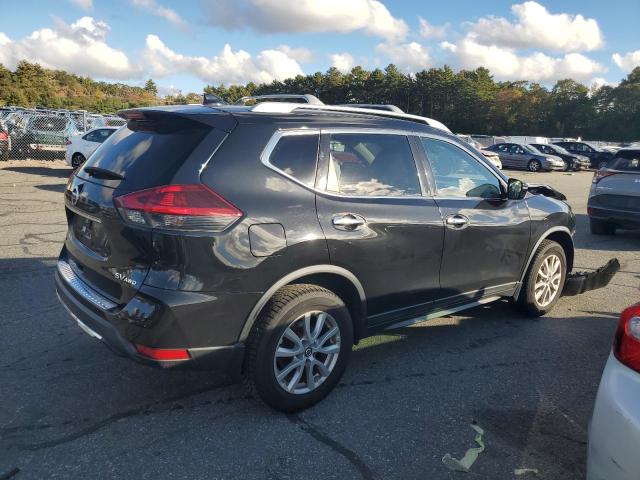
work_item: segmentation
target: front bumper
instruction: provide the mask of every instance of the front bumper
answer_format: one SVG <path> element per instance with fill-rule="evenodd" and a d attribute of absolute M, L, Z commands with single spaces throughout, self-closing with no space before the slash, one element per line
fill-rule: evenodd
<path fill-rule="evenodd" d="M 640 457 L 638 453 L 640 445 L 640 381 L 640 375 L 620 363 L 611 352 L 606 364 L 597 395 L 589 432 L 587 468 L 587 480 L 638 480 L 640 471 Z"/>
<path fill-rule="evenodd" d="M 214 346 L 198 344 L 195 340 L 203 337 L 203 328 L 207 329 L 208 337 L 215 336 L 215 327 L 190 301 L 191 292 L 168 292 L 174 299 L 169 301 L 176 304 L 187 302 L 186 316 L 177 308 L 172 312 L 167 312 L 171 305 L 163 304 L 159 311 L 163 317 L 153 326 L 138 326 L 122 316 L 128 306 L 117 305 L 77 277 L 70 276 L 64 267 L 65 262 L 60 260 L 55 275 L 56 292 L 63 306 L 84 332 L 106 344 L 114 353 L 144 364 L 168 368 L 187 365 L 224 372 L 236 379 L 239 375 L 244 355 L 244 343 L 235 342 L 225 345 Z M 136 344 L 163 349 L 173 348 L 186 349 L 191 357 L 187 360 L 154 360 L 140 354 L 135 347 Z"/>
<path fill-rule="evenodd" d="M 613 277 L 620 269 L 620 264 L 617 258 L 613 258 L 603 266 L 591 272 L 572 272 L 568 274 L 562 293 L 563 296 L 572 296 L 576 295 L 607 286 Z"/>

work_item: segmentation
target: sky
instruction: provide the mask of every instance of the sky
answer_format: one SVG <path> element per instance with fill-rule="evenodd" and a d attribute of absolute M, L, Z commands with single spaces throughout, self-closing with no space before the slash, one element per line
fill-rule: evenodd
<path fill-rule="evenodd" d="M 150 77 L 159 85 L 161 94 L 199 92 L 207 85 L 272 81 L 326 70 L 333 66 L 346 73 L 356 64 L 372 70 L 393 63 L 408 74 L 447 64 L 457 70 L 487 67 L 497 80 L 527 80 L 549 85 L 562 78 L 573 78 L 589 85 L 616 84 L 640 63 L 640 0 L 526 1 L 477 0 L 433 1 L 383 0 L 59 0 L 0 0 L 0 63 L 11 69 L 22 59 L 97 79 L 141 85 Z"/>

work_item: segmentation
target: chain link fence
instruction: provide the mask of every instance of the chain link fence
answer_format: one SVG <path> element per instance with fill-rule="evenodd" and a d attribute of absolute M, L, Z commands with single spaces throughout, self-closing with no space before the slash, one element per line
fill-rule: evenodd
<path fill-rule="evenodd" d="M 0 160 L 18 160 L 27 159 L 50 160 L 64 159 L 68 149 L 70 149 L 68 159 L 71 163 L 75 154 L 75 161 L 81 163 L 87 156 L 86 151 L 90 150 L 94 142 L 96 147 L 109 135 L 100 135 L 99 129 L 107 130 L 111 127 L 118 127 L 127 123 L 122 119 L 114 115 L 107 115 L 91 113 L 84 111 L 37 109 L 29 109 L 17 107 L 0 107 Z M 72 152 L 74 145 L 78 145 L 77 152 Z"/>

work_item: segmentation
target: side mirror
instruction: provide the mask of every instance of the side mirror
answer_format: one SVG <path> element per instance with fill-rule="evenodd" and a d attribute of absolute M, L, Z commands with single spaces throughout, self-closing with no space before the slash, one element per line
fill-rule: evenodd
<path fill-rule="evenodd" d="M 528 187 L 525 183 L 520 180 L 513 178 L 508 179 L 507 194 L 507 199 L 514 200 L 519 200 L 525 197 Z"/>

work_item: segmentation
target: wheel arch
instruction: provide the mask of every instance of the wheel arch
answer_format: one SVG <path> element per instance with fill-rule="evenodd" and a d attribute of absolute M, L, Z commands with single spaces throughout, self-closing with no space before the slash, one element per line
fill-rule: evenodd
<path fill-rule="evenodd" d="M 514 298 L 518 297 L 521 288 L 534 256 L 540 245 L 545 240 L 551 240 L 560 244 L 564 251 L 567 261 L 567 273 L 569 273 L 573 268 L 575 249 L 572 236 L 568 228 L 563 226 L 555 226 L 545 231 L 538 239 L 531 250 L 524 269 L 523 269 L 519 283 L 514 294 Z"/>
<path fill-rule="evenodd" d="M 290 273 L 277 281 L 266 291 L 254 306 L 246 320 L 239 337 L 240 342 L 246 341 L 261 311 L 274 294 L 281 288 L 287 285 L 307 283 L 321 286 L 333 292 L 343 300 L 352 318 L 354 329 L 354 343 L 364 336 L 366 313 L 366 297 L 361 283 L 353 273 L 341 267 L 330 265 L 316 265 L 303 268 Z"/>

